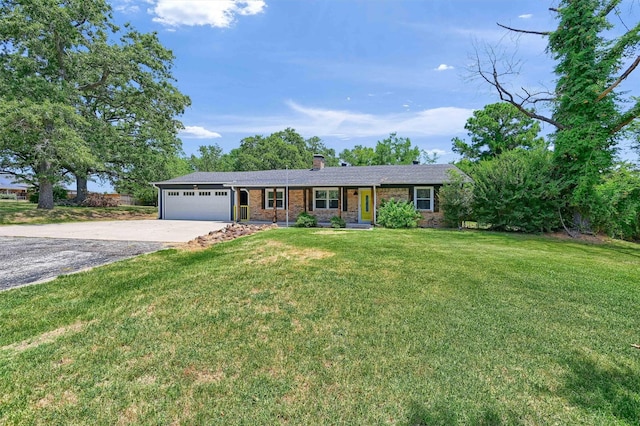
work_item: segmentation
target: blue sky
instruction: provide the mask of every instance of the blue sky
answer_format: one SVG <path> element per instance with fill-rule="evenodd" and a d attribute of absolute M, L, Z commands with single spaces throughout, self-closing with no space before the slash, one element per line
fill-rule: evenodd
<path fill-rule="evenodd" d="M 457 158 L 451 151 L 451 138 L 465 137 L 464 124 L 473 111 L 498 100 L 489 86 L 471 78 L 473 74 L 468 70 L 475 45 L 482 51 L 489 44 L 506 56 L 518 59 L 523 72 L 512 84 L 516 87 L 553 88 L 552 61 L 545 52 L 546 38 L 533 35 L 516 36 L 498 27 L 496 22 L 524 29 L 551 30 L 556 26 L 555 13 L 547 10 L 557 2 L 533 0 L 158 0 L 110 0 L 117 23 L 131 22 L 139 31 L 157 31 L 162 43 L 176 55 L 174 71 L 179 89 L 192 98 L 192 105 L 181 118 L 186 128 L 181 134 L 185 154 L 194 153 L 199 145 L 218 144 L 227 152 L 238 145 L 242 138 L 257 134 L 268 134 L 291 126 L 305 137 L 318 136 L 337 152 L 358 144 L 373 146 L 392 131 L 409 138 L 420 148 L 439 155 L 439 162 L 449 162 Z M 638 77 L 628 83 L 638 88 Z"/>
<path fill-rule="evenodd" d="M 238 146 L 242 138 L 256 134 L 266 135 L 291 126 L 305 137 L 318 136 L 337 152 L 358 144 L 372 146 L 391 132 L 407 137 L 422 149 L 439 154 L 441 163 L 457 158 L 451 152 L 451 138 L 465 135 L 464 123 L 474 110 L 497 100 L 490 88 L 478 81 L 469 81 L 470 73 L 467 69 L 475 44 L 481 47 L 486 43 L 512 48 L 516 43 L 519 57 L 524 60 L 526 85 L 552 84 L 551 63 L 544 52 L 545 40 L 538 36 L 514 37 L 498 27 L 496 23 L 541 30 L 553 28 L 554 18 L 547 2 L 534 1 L 378 0 L 263 0 L 250 1 L 222 0 L 111 0 L 116 23 L 130 22 L 141 31 L 157 31 L 163 44 L 174 51 L 177 86 L 193 100 L 182 120 L 187 129 L 180 134 L 186 154 L 194 153 L 198 146 L 216 143 L 226 151 Z"/>

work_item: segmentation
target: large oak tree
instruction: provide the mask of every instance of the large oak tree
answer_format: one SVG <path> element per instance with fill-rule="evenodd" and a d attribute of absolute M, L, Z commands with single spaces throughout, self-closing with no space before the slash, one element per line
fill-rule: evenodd
<path fill-rule="evenodd" d="M 181 147 L 176 133 L 182 124 L 173 117 L 182 113 L 190 101 L 172 85 L 171 65 L 174 55 L 160 44 L 155 34 L 140 34 L 128 26 L 122 31 L 113 24 L 109 5 L 103 0 L 0 0 L 0 99 L 2 106 L 0 117 L 0 167 L 34 183 L 40 190 L 39 208 L 53 208 L 52 187 L 70 173 L 79 178 L 81 194 L 85 188 L 89 173 L 102 173 L 116 181 L 138 167 L 145 167 L 157 155 L 175 154 Z"/>

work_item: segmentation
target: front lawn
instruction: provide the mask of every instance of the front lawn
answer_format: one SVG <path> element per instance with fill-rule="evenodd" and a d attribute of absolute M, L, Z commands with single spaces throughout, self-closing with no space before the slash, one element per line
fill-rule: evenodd
<path fill-rule="evenodd" d="M 52 210 L 41 210 L 37 209 L 37 205 L 29 202 L 20 202 L 8 200 L 0 200 L 0 225 L 15 224 L 38 224 L 83 221 L 100 220 L 152 219 L 157 218 L 157 208 L 144 206 L 124 206 L 105 208 L 81 207 L 69 207 L 57 206 Z"/>
<path fill-rule="evenodd" d="M 638 424 L 640 417 L 640 351 L 630 345 L 640 343 L 640 246 L 624 243 L 591 245 L 547 238 L 471 231 L 278 229 L 231 241 L 200 252 L 165 251 L 62 278 L 49 283 L 0 293 L 0 424 L 390 424 L 409 425 L 458 424 Z"/>

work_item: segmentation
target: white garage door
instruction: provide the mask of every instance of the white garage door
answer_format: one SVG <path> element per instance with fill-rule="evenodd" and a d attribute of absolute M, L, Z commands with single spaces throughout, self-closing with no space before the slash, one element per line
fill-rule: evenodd
<path fill-rule="evenodd" d="M 163 190 L 164 210 L 164 219 L 177 220 L 217 220 L 226 221 L 230 220 L 230 190 Z"/>

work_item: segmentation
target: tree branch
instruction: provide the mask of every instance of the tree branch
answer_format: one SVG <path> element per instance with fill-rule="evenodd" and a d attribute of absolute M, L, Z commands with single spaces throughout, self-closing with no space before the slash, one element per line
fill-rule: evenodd
<path fill-rule="evenodd" d="M 597 97 L 596 102 L 601 101 L 607 95 L 612 91 L 625 79 L 640 65 L 640 56 L 638 56 L 634 62 L 630 66 L 616 81 Z"/>
<path fill-rule="evenodd" d="M 498 26 L 507 30 L 520 33 L 531 34 L 546 36 L 550 35 L 552 33 L 549 31 L 543 31 L 545 32 L 540 31 L 526 30 L 522 30 L 506 26 L 499 23 L 497 23 Z"/>
<path fill-rule="evenodd" d="M 104 70 L 102 75 L 99 81 L 92 83 L 87 84 L 83 86 L 80 86 L 78 89 L 82 91 L 91 90 L 96 88 L 104 84 L 111 73 L 107 70 Z"/>
<path fill-rule="evenodd" d="M 621 1 L 622 0 L 612 0 L 610 3 L 603 8 L 599 15 L 600 17 L 604 17 L 608 15 Z"/>
<path fill-rule="evenodd" d="M 628 111 L 621 116 L 619 123 L 611 128 L 610 133 L 612 135 L 618 132 L 628 125 L 637 118 L 640 117 L 640 100 L 638 100 L 634 106 Z"/>
<path fill-rule="evenodd" d="M 482 79 L 497 90 L 500 100 L 507 102 L 511 104 L 524 114 L 529 117 L 552 125 L 558 129 L 565 129 L 566 127 L 551 118 L 538 114 L 529 110 L 524 107 L 525 103 L 534 103 L 541 101 L 546 101 L 546 98 L 538 99 L 530 99 L 535 95 L 529 94 L 525 89 L 526 97 L 519 96 L 523 102 L 517 102 L 513 94 L 502 85 L 500 81 L 500 75 L 497 70 L 495 57 L 491 59 L 491 65 L 492 69 L 491 73 L 485 72 L 482 68 L 478 54 L 476 53 L 476 63 L 477 67 L 476 71 Z"/>

